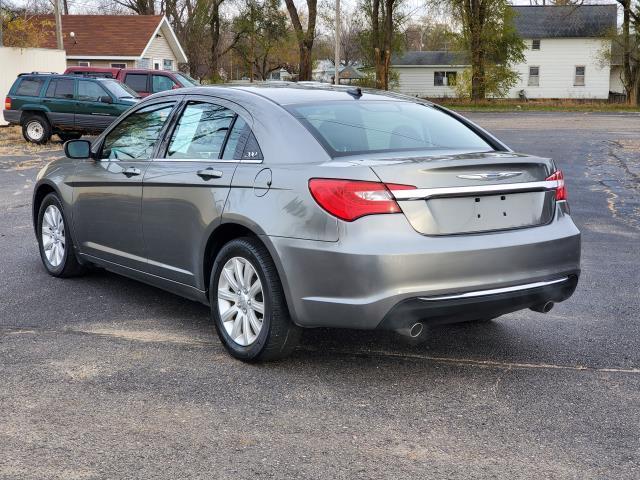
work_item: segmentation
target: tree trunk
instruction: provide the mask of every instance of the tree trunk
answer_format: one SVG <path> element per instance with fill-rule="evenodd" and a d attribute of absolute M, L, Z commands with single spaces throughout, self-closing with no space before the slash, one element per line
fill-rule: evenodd
<path fill-rule="evenodd" d="M 218 45 L 220 41 L 220 19 L 219 10 L 221 1 L 215 1 L 212 5 L 212 9 L 210 19 L 211 50 L 210 60 L 211 66 L 211 77 L 214 82 L 218 81 L 220 77 L 218 63 L 219 65 Z"/>
<path fill-rule="evenodd" d="M 307 81 L 312 79 L 312 67 L 311 54 L 313 46 L 315 34 L 315 29 L 317 13 L 317 0 L 307 0 L 308 13 L 307 26 L 306 31 L 303 29 L 298 12 L 293 0 L 285 0 L 292 24 L 296 33 L 299 49 L 299 81 Z"/>

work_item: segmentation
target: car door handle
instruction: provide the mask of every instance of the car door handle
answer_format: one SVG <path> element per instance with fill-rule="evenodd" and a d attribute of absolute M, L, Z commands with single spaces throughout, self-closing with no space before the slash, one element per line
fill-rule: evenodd
<path fill-rule="evenodd" d="M 133 167 L 129 167 L 122 171 L 123 174 L 129 178 L 133 176 L 136 176 L 141 174 L 141 170 L 137 168 Z"/>
<path fill-rule="evenodd" d="M 213 169 L 212 167 L 208 167 L 208 168 L 201 170 L 197 172 L 197 175 L 203 179 L 206 180 L 217 178 L 221 178 L 223 176 L 223 172 L 218 170 Z"/>

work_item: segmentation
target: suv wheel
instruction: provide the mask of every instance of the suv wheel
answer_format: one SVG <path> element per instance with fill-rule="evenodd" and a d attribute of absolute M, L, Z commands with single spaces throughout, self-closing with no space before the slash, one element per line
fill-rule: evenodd
<path fill-rule="evenodd" d="M 50 275 L 58 277 L 67 277 L 76 276 L 84 273 L 84 267 L 77 261 L 73 241 L 63 211 L 62 205 L 56 194 L 50 193 L 43 200 L 39 208 L 37 228 L 37 234 L 40 253 L 43 264 Z"/>
<path fill-rule="evenodd" d="M 43 116 L 39 114 L 30 114 L 25 117 L 22 123 L 22 130 L 23 136 L 27 141 L 38 144 L 44 144 L 48 142 L 51 136 L 51 127 L 47 119 Z"/>
<path fill-rule="evenodd" d="M 230 241 L 220 250 L 213 265 L 210 286 L 211 312 L 218 335 L 225 347 L 233 357 L 246 361 L 265 361 L 279 359 L 289 354 L 296 345 L 302 330 L 291 321 L 279 277 L 272 259 L 263 244 L 254 238 L 246 237 Z"/>

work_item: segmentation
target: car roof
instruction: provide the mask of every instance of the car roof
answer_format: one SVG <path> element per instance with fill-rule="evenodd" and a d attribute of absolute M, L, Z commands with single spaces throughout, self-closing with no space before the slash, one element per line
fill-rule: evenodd
<path fill-rule="evenodd" d="M 239 85 L 210 85 L 182 88 L 177 91 L 160 92 L 152 97 L 168 95 L 194 94 L 203 95 L 212 95 L 221 94 L 230 99 L 234 97 L 240 98 L 245 95 L 256 95 L 267 99 L 279 105 L 287 105 L 333 101 L 347 101 L 351 100 L 366 101 L 402 101 L 430 103 L 421 99 L 391 92 L 343 85 L 338 86 L 317 82 L 270 82 L 261 84 Z"/>

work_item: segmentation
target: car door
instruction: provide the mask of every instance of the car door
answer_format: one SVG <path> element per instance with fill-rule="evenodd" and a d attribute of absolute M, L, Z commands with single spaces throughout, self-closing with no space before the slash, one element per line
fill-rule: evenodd
<path fill-rule="evenodd" d="M 82 131 L 101 131 L 108 127 L 120 113 L 120 109 L 113 103 L 115 100 L 108 91 L 95 80 L 85 79 L 77 79 L 77 100 L 75 116 L 75 128 Z"/>
<path fill-rule="evenodd" d="M 144 179 L 142 213 L 145 242 L 149 264 L 149 273 L 203 290 L 205 286 L 201 284 L 202 254 L 211 231 L 219 224 L 234 172 L 238 161 L 222 158 L 226 142 L 237 116 L 229 104 L 216 100 L 193 98 L 183 104 L 166 136 L 165 145 L 160 148 L 160 157 L 151 162 Z"/>
<path fill-rule="evenodd" d="M 48 110 L 48 116 L 54 128 L 70 129 L 74 129 L 76 104 L 75 95 L 75 79 L 71 78 L 52 78 L 49 82 L 42 101 Z"/>
<path fill-rule="evenodd" d="M 90 159 L 79 163 L 72 178 L 74 193 L 73 213 L 74 231 L 81 252 L 99 259 L 139 270 L 144 270 L 146 261 L 141 219 L 142 181 L 161 133 L 176 103 L 167 99 L 142 106 L 134 110 L 107 131 L 103 138 L 99 140 L 93 150 L 96 159 Z"/>

